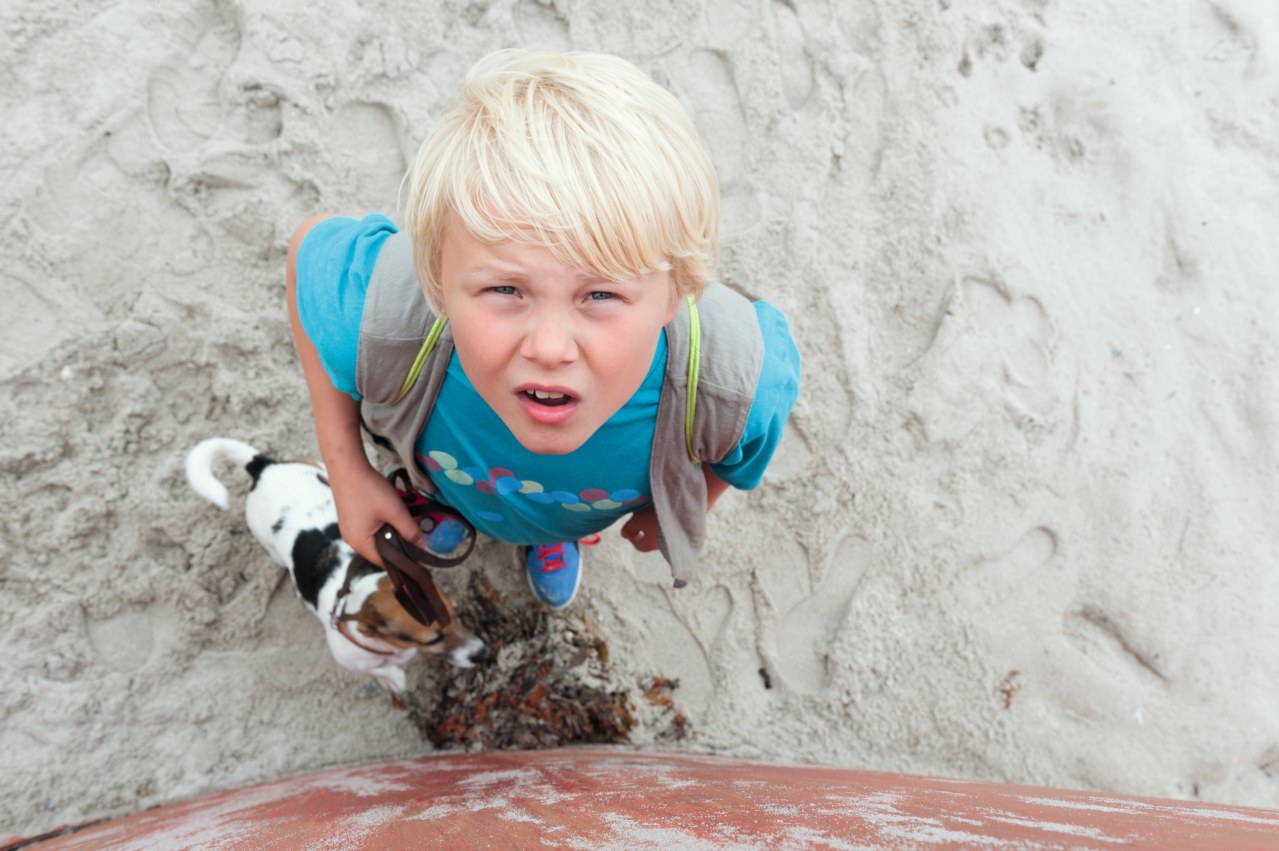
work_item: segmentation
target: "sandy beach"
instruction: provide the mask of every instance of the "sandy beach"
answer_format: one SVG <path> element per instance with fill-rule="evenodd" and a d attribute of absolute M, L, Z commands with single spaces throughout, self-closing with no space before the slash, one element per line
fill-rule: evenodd
<path fill-rule="evenodd" d="M 688 731 L 676 741 L 654 720 L 631 733 L 637 746 L 1279 808 L 1279 104 L 1279 8 L 1235 0 L 1134 4 L 1048 0 L 655 0 L 517 0 L 367 3 L 121 0 L 99 4 L 18 0 L 0 11 L 0 311 L 0 494 L 0 835 L 27 834 L 325 766 L 418 755 L 433 748 L 391 702 L 331 660 L 318 624 L 243 525 L 244 479 L 228 474 L 233 510 L 221 513 L 187 489 L 181 459 L 203 437 L 234 436 L 281 457 L 315 456 L 315 435 L 283 301 L 284 254 L 294 225 L 317 211 L 396 214 L 399 183 L 422 137 L 476 58 L 506 46 L 614 52 L 636 63 L 683 101 L 706 140 L 723 189 L 721 280 L 788 313 L 805 360 L 804 388 L 782 447 L 759 490 L 726 495 L 714 510 L 700 574 L 680 591 L 659 556 L 638 554 L 611 529 L 592 550 L 569 620 L 608 641 L 610 687 L 641 695 L 654 676 L 669 678 Z M 486 541 L 473 562 L 515 606 L 529 600 L 515 553 Z"/>

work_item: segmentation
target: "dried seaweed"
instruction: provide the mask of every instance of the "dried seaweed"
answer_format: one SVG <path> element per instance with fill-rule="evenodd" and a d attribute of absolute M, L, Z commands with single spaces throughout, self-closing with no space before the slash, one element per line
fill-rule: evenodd
<path fill-rule="evenodd" d="M 634 695 L 642 694 L 648 703 L 664 707 L 670 729 L 659 732 L 661 738 L 682 738 L 687 724 L 669 696 L 676 683 L 656 676 L 645 685 L 628 688 L 609 675 L 607 643 L 580 614 L 553 612 L 538 604 L 506 605 L 482 571 L 472 572 L 466 590 L 455 601 L 460 620 L 486 642 L 491 660 L 468 671 L 430 665 L 409 699 L 409 718 L 432 744 L 441 749 L 526 749 L 578 744 L 625 743 L 638 722 Z"/>

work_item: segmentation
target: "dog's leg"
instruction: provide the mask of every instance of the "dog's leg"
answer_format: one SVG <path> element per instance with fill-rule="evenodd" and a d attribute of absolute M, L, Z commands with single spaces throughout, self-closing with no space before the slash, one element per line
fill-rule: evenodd
<path fill-rule="evenodd" d="M 403 693 L 406 687 L 406 675 L 404 669 L 397 665 L 388 664 L 368 672 L 385 688 L 392 693 L 393 697 Z"/>

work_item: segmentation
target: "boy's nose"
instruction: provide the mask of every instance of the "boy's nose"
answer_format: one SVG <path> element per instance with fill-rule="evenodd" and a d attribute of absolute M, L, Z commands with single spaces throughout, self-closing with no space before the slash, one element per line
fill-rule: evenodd
<path fill-rule="evenodd" d="M 571 324 L 562 317 L 548 314 L 533 319 L 526 332 L 521 348 L 521 355 L 527 359 L 547 368 L 574 361 L 577 356 L 577 348 Z"/>

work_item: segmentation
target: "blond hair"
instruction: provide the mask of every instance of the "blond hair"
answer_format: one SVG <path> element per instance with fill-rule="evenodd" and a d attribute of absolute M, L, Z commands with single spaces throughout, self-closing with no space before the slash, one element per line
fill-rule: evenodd
<path fill-rule="evenodd" d="M 618 281 L 660 269 L 670 269 L 674 295 L 699 294 L 712 279 L 718 250 L 719 191 L 714 169 L 688 116 L 673 96 L 624 59 L 600 54 L 501 50 L 484 57 L 470 69 L 459 101 L 442 115 L 421 146 L 410 175 L 405 220 L 414 241 L 415 264 L 429 303 L 439 313 L 442 304 L 441 245 L 451 215 L 479 241 L 493 243 L 508 240 L 544 245 L 560 261 Z"/>

